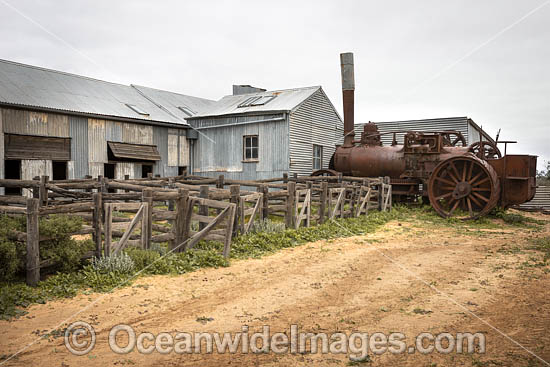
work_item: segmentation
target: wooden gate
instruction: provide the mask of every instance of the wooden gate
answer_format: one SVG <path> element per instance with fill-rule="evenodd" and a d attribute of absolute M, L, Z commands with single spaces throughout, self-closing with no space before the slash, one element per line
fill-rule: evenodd
<path fill-rule="evenodd" d="M 201 240 L 209 240 L 224 242 L 223 256 L 227 258 L 229 255 L 234 222 L 236 211 L 236 204 L 208 199 L 193 197 L 189 197 L 187 211 L 186 209 L 187 216 L 185 233 L 184 238 L 185 242 L 184 249 L 187 250 L 192 248 Z M 191 224 L 193 220 L 207 225 L 198 231 L 191 230 Z M 206 208 L 206 215 L 194 213 L 194 207 L 197 205 Z M 209 207 L 222 210 L 214 217 L 209 216 Z M 225 228 L 221 226 L 225 223 Z M 191 235 L 188 238 L 187 234 Z M 220 227 L 217 229 L 214 227 Z"/>
<path fill-rule="evenodd" d="M 361 186 L 359 191 L 358 204 L 355 213 L 355 217 L 359 217 L 362 214 L 368 214 L 369 209 L 374 209 L 378 208 L 378 201 L 375 195 L 373 195 L 373 189 L 369 186 Z M 376 199 L 373 203 L 372 199 Z"/>
<path fill-rule="evenodd" d="M 109 256 L 112 254 L 118 254 L 128 245 L 131 234 L 136 229 L 139 222 L 142 222 L 141 244 L 145 248 L 146 243 L 144 239 L 147 233 L 146 222 L 142 219 L 147 217 L 147 214 L 150 209 L 149 203 L 145 202 L 146 203 L 105 203 L 104 206 L 105 211 L 104 224 L 104 234 L 105 238 L 104 249 L 104 255 Z M 137 210 L 136 214 L 129 222 L 121 222 L 113 224 L 113 211 L 134 211 Z M 118 242 L 112 243 L 112 235 L 113 229 L 126 229 Z"/>
<path fill-rule="evenodd" d="M 239 217 L 241 234 L 245 234 L 249 232 L 253 225 L 257 214 L 258 214 L 262 202 L 263 194 L 259 193 L 255 193 L 239 197 Z M 252 207 L 247 208 L 245 203 L 252 203 Z M 250 217 L 247 222 L 246 217 Z"/>
<path fill-rule="evenodd" d="M 309 227 L 310 225 L 311 211 L 311 189 L 304 189 L 300 190 L 296 190 L 295 199 L 295 219 L 294 221 L 295 225 L 295 229 L 299 228 L 303 220 L 307 221 L 306 222 L 306 226 Z M 303 201 L 301 200 L 303 195 Z"/>
<path fill-rule="evenodd" d="M 344 199 L 346 191 L 346 188 L 330 188 L 328 193 L 329 219 L 333 219 L 337 216 L 343 219 L 344 215 L 344 205 L 345 201 Z M 335 194 L 337 194 L 335 201 Z"/>

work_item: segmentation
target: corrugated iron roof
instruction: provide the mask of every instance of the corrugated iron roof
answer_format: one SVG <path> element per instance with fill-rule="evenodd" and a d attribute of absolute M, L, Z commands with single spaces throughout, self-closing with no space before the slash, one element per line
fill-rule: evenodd
<path fill-rule="evenodd" d="M 322 87 L 319 86 L 270 91 L 256 93 L 236 95 L 227 95 L 217 102 L 211 105 L 206 109 L 187 119 L 190 120 L 197 118 L 217 116 L 241 114 L 274 112 L 277 111 L 292 111 Z M 261 105 L 253 105 L 245 107 L 238 107 L 252 97 L 266 97 L 268 96 L 277 96 L 265 104 Z"/>
<path fill-rule="evenodd" d="M 197 109 L 214 101 L 168 92 L 159 91 L 149 88 L 128 86 L 49 69 L 4 60 L 0 60 L 0 103 L 46 109 L 69 113 L 73 112 L 110 117 L 115 117 L 186 125 L 184 118 L 179 114 L 173 113 L 170 101 L 186 101 L 191 104 Z M 129 108 L 127 104 L 133 105 L 148 113 L 148 116 L 142 115 Z M 154 95 L 148 98 L 143 93 Z M 169 105 L 164 108 L 163 103 Z M 160 101 L 154 100 L 156 96 Z"/>

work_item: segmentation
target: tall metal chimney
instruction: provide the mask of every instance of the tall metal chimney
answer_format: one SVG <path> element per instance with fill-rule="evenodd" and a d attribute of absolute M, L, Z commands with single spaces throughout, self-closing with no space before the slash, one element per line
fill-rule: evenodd
<path fill-rule="evenodd" d="M 354 76 L 354 66 L 353 53 L 340 53 L 342 84 L 344 118 L 344 147 L 352 147 L 355 134 L 354 131 L 354 91 L 355 87 Z"/>

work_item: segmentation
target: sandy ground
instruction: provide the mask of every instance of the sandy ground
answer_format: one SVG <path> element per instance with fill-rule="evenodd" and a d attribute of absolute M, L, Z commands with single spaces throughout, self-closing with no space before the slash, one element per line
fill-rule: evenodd
<path fill-rule="evenodd" d="M 207 269 L 176 277 L 160 276 L 141 278 L 131 286 L 106 295 L 94 294 L 32 306 L 26 316 L 11 322 L 0 321 L 0 354 L 8 355 L 30 343 L 53 328 L 61 331 L 43 337 L 7 364 L 17 366 L 81 366 L 85 365 L 194 366 L 250 365 L 319 366 L 531 366 L 546 365 L 530 353 L 550 362 L 550 276 L 540 267 L 527 267 L 523 263 L 541 254 L 526 250 L 528 238 L 550 235 L 550 223 L 541 230 L 508 227 L 489 230 L 445 228 L 424 225 L 411 220 L 400 223 L 392 222 L 373 234 L 332 241 L 321 241 L 282 251 L 258 260 L 234 261 L 229 268 Z M 112 352 L 108 343 L 109 330 L 120 323 L 132 326 L 137 334 L 147 331 L 153 334 L 202 331 L 239 332 L 248 324 L 251 333 L 268 324 L 272 332 L 288 332 L 291 324 L 298 325 L 299 330 L 316 333 L 399 332 L 405 334 L 407 346 L 414 345 L 414 337 L 422 332 L 483 332 L 486 337 L 486 352 L 482 354 L 425 354 L 416 353 L 369 355 L 371 362 L 352 362 L 347 354 L 273 353 L 245 354 L 175 354 L 141 354 L 136 351 L 123 355 Z M 86 321 L 95 327 L 97 338 L 94 350 L 83 356 L 73 356 L 65 349 L 61 322 L 67 318 Z M 71 316 L 94 301 L 93 305 L 78 315 Z M 550 216 L 537 216 L 550 221 Z"/>

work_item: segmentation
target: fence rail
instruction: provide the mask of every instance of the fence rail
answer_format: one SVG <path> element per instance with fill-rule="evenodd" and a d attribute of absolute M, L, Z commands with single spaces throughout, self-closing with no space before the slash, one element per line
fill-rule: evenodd
<path fill-rule="evenodd" d="M 40 261 L 40 242 L 48 239 L 40 236 L 39 218 L 55 214 L 79 215 L 86 223 L 75 235 L 91 235 L 95 245 L 94 253 L 85 255 L 98 257 L 116 255 L 129 246 L 137 246 L 148 250 L 153 242 L 168 242 L 170 249 L 178 252 L 191 250 L 201 240 L 220 241 L 223 245 L 223 256 L 228 257 L 231 249 L 231 241 L 234 236 L 252 231 L 259 220 L 281 218 L 287 229 L 324 223 L 328 219 L 363 216 L 372 210 L 391 210 L 391 186 L 388 178 L 324 177 L 284 177 L 258 181 L 238 180 L 225 180 L 223 175 L 216 178 L 207 178 L 198 176 L 152 177 L 138 179 L 112 180 L 105 177 L 52 181 L 46 176 L 24 181 L 0 179 L 0 187 L 20 188 L 23 196 L 0 196 L 0 213 L 8 215 L 27 215 L 27 233 L 15 232 L 10 235 L 10 239 L 27 243 L 27 284 L 36 285 L 40 278 L 40 268 L 51 265 L 50 261 Z"/>

